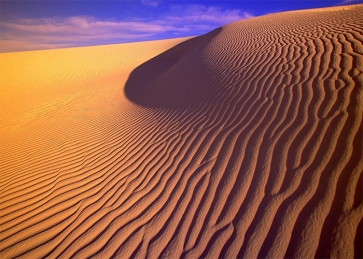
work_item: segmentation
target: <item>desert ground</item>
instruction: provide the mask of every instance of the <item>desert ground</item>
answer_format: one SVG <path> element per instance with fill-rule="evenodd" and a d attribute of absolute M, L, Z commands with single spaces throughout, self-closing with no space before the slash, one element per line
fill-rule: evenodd
<path fill-rule="evenodd" d="M 362 257 L 363 172 L 363 5 L 347 6 L 277 13 L 231 23 L 201 36 L 158 41 L 48 50 L 5 53 L 0 54 L 1 111 L 0 152 L 0 258 L 299 258 L 347 258 Z"/>

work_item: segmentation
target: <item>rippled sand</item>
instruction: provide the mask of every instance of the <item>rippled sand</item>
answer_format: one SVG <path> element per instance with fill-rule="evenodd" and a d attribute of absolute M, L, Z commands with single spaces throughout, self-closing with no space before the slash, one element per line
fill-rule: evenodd
<path fill-rule="evenodd" d="M 363 204 L 362 200 L 363 142 L 362 116 L 363 112 L 363 5 L 348 6 L 273 14 L 232 23 L 199 37 L 128 44 L 0 54 L 1 111 L 0 152 L 0 258 L 88 258 L 281 258 L 286 257 L 309 258 L 319 257 L 342 258 L 361 257 Z"/>

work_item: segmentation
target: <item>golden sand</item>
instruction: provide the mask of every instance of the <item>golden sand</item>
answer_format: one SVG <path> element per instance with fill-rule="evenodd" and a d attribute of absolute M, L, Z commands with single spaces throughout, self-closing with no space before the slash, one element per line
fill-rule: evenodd
<path fill-rule="evenodd" d="M 273 14 L 232 23 L 199 37 L 115 45 L 0 54 L 1 113 L 0 118 L 0 258 L 111 258 L 281 258 L 285 257 L 308 258 L 320 257 L 349 258 L 361 256 L 363 205 L 362 199 L 363 143 L 362 119 L 363 103 L 363 5 L 348 6 Z"/>

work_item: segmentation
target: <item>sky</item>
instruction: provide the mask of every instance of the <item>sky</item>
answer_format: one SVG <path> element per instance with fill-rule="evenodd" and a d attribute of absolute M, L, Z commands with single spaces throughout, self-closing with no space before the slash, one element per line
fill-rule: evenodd
<path fill-rule="evenodd" d="M 71 0 L 0 0 L 0 52 L 8 52 L 72 47 L 133 42 L 154 40 L 201 35 L 221 26 L 235 21 L 278 12 L 361 3 L 363 0 Z"/>

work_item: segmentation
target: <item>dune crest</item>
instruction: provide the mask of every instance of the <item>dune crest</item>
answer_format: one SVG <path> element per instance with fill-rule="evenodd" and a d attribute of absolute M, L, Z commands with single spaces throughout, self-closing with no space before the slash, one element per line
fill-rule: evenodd
<path fill-rule="evenodd" d="M 348 6 L 273 14 L 232 23 L 199 37 L 151 42 L 69 49 L 0 54 L 5 66 L 1 66 L 1 103 L 0 258 L 33 258 L 38 257 L 61 258 L 145 258 L 346 258 L 361 257 L 363 205 L 362 196 L 363 146 L 362 122 L 363 106 L 363 5 Z"/>

